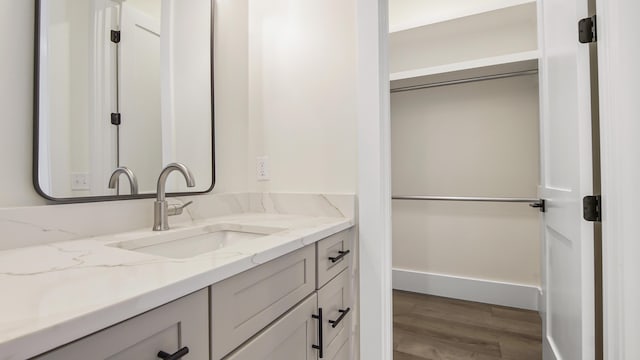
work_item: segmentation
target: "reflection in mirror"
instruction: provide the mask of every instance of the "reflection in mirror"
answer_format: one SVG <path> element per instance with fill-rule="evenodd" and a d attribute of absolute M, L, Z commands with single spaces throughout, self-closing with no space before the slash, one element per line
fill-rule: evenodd
<path fill-rule="evenodd" d="M 111 174 L 118 168 L 129 168 L 137 180 L 139 194 L 154 194 L 158 177 L 164 165 L 174 162 L 184 163 L 194 174 L 197 186 L 188 190 L 184 181 L 176 176 L 169 179 L 166 191 L 176 193 L 209 191 L 213 184 L 212 33 L 212 0 L 40 0 L 38 12 L 37 76 L 36 125 L 38 130 L 35 148 L 35 183 L 41 194 L 54 200 L 131 194 L 130 176 L 119 176 L 114 190 L 109 188 Z"/>

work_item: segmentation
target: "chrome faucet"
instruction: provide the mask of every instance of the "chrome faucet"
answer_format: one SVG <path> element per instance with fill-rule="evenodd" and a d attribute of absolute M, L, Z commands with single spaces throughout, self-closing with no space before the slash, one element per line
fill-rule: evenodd
<path fill-rule="evenodd" d="M 174 171 L 179 171 L 185 178 L 188 187 L 195 187 L 195 182 L 192 174 L 188 168 L 184 164 L 178 163 L 171 163 L 164 168 L 160 174 L 157 184 L 157 199 L 154 203 L 154 220 L 153 231 L 163 231 L 169 229 L 168 220 L 168 216 L 178 215 L 181 214 L 184 208 L 193 202 L 189 202 L 181 206 L 173 206 L 170 208 L 166 200 L 165 188 L 167 179 L 170 173 Z"/>
<path fill-rule="evenodd" d="M 133 172 L 133 171 L 128 168 L 123 166 L 124 167 L 119 167 L 113 171 L 110 177 L 109 182 L 108 189 L 115 189 L 120 175 L 123 174 L 128 178 L 130 184 L 131 194 L 134 195 L 138 194 L 138 185 L 137 178 Z"/>

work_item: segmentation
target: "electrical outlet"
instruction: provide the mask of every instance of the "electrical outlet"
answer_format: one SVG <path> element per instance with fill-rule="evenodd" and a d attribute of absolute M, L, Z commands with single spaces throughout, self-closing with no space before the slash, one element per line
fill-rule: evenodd
<path fill-rule="evenodd" d="M 87 173 L 72 173 L 71 176 L 71 190 L 90 190 L 90 181 L 89 174 Z"/>
<path fill-rule="evenodd" d="M 267 156 L 261 156 L 256 158 L 257 162 L 257 169 L 256 167 L 257 175 L 257 180 L 260 181 L 266 181 L 270 180 L 269 165 Z"/>

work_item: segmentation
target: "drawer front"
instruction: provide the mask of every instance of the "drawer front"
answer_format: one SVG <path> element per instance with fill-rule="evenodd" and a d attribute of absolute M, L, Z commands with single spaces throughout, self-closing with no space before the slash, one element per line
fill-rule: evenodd
<path fill-rule="evenodd" d="M 162 351 L 172 354 L 185 346 L 189 348 L 189 353 L 182 358 L 196 360 L 208 359 L 209 354 L 208 317 L 208 290 L 205 289 L 101 331 L 53 351 L 35 358 L 41 360 L 105 359 L 114 360 L 158 360 L 158 353 Z"/>
<path fill-rule="evenodd" d="M 267 328 L 253 339 L 238 349 L 224 360 L 317 360 L 317 351 L 313 347 L 317 340 L 317 321 L 311 317 L 316 313 L 317 296 L 314 294 L 283 317 Z"/>
<path fill-rule="evenodd" d="M 350 265 L 353 255 L 351 247 L 354 230 L 351 228 L 328 237 L 318 242 L 317 243 L 317 259 L 318 269 L 317 288 L 319 289 Z M 341 252 L 348 252 L 347 254 L 341 254 Z"/>
<path fill-rule="evenodd" d="M 287 311 L 314 291 L 315 287 L 315 249 L 312 245 L 281 257 L 211 286 L 212 346 L 213 359 L 217 360 L 222 358 Z"/>
<path fill-rule="evenodd" d="M 351 300 L 349 271 L 345 270 L 318 291 L 318 307 L 323 309 L 323 336 L 324 354 L 327 359 L 332 359 L 345 351 L 345 348 L 350 349 L 351 331 L 351 323 L 354 309 Z"/>

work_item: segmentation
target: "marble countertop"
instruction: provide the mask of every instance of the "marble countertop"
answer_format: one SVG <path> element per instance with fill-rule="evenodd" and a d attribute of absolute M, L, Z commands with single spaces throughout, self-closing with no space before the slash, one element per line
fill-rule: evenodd
<path fill-rule="evenodd" d="M 119 234 L 10 250 L 0 251 L 0 284 L 3 294 L 0 298 L 0 360 L 25 359 L 42 353 L 132 317 L 317 241 L 335 233 L 353 227 L 353 219 L 345 218 L 256 213 L 245 213 L 195 221 L 176 226 L 166 232 L 153 232 L 148 229 Z M 287 229 L 276 233 L 187 259 L 172 259 L 123 249 L 107 245 L 154 236 L 165 236 L 197 226 L 221 224 L 235 227 L 240 230 L 244 227 L 267 227 Z"/>

